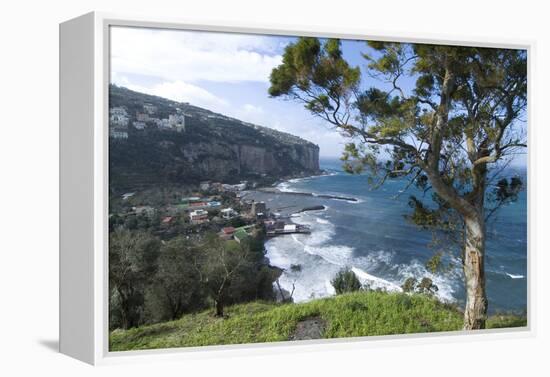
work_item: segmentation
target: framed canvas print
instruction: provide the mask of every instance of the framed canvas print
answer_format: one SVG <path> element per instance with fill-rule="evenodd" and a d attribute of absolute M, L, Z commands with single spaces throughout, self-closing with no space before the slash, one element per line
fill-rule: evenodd
<path fill-rule="evenodd" d="M 529 229 L 529 71 L 531 44 L 514 42 L 437 40 L 345 31 L 264 29 L 131 18 L 93 13 L 61 24 L 61 151 L 60 351 L 90 363 L 161 353 L 195 351 L 225 352 L 299 346 L 328 347 L 342 341 L 412 341 L 422 337 L 531 332 Z"/>

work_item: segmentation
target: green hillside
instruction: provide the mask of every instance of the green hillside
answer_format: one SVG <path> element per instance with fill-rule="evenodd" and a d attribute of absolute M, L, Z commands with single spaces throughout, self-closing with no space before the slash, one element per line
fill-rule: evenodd
<path fill-rule="evenodd" d="M 196 346 L 284 341 L 296 339 L 329 338 L 434 332 L 460 330 L 462 326 L 463 315 L 457 309 L 424 295 L 409 295 L 401 293 L 390 293 L 371 291 L 346 294 L 324 299 L 320 299 L 300 304 L 281 304 L 256 302 L 232 306 L 226 309 L 227 318 L 215 318 L 210 311 L 185 315 L 181 319 L 127 330 L 114 330 L 110 336 L 110 350 L 115 351 Z M 487 321 L 488 328 L 520 327 L 526 326 L 526 318 L 514 316 L 494 316 Z"/>

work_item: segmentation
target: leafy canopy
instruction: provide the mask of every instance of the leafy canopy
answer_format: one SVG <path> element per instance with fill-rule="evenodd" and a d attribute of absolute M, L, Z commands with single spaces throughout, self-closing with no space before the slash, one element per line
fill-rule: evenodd
<path fill-rule="evenodd" d="M 478 230 L 504 204 L 516 200 L 523 184 L 520 178 L 502 175 L 504 169 L 521 150 L 527 146 L 524 123 L 527 101 L 527 54 L 525 50 L 502 49 L 368 41 L 363 55 L 366 63 L 363 71 L 348 64 L 343 56 L 340 41 L 336 39 L 301 38 L 286 48 L 282 64 L 271 72 L 269 94 L 302 102 L 311 113 L 325 120 L 349 140 L 342 155 L 345 170 L 351 173 L 368 172 L 371 183 L 377 188 L 389 178 L 408 177 L 407 189 L 414 184 L 422 195 L 411 195 L 409 202 L 412 212 L 407 219 L 425 228 L 434 230 L 434 247 L 438 250 L 429 268 L 433 270 L 440 261 L 442 251 L 451 252 L 448 241 L 463 245 L 467 222 L 476 223 Z"/>
<path fill-rule="evenodd" d="M 412 220 L 422 226 L 455 231 L 466 218 L 483 221 L 505 203 L 516 199 L 522 187 L 521 178 L 499 176 L 503 169 L 526 145 L 524 121 L 527 99 L 527 53 L 523 50 L 399 43 L 370 41 L 363 55 L 367 63 L 363 72 L 347 63 L 343 56 L 339 40 L 331 39 L 302 38 L 286 48 L 282 64 L 271 72 L 270 96 L 289 98 L 302 102 L 307 109 L 332 125 L 350 141 L 343 151 L 344 168 L 351 173 L 368 172 L 376 187 L 389 178 L 410 177 L 410 185 L 416 185 L 433 200 L 425 202 L 422 197 L 411 197 Z"/>

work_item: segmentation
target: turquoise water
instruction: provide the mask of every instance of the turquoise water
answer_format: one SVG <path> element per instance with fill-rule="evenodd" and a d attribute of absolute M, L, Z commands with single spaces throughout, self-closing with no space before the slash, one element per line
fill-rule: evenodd
<path fill-rule="evenodd" d="M 458 256 L 447 260 L 453 263 L 453 267 L 444 272 L 433 274 L 425 269 L 425 264 L 435 251 L 428 246 L 432 240 L 431 232 L 422 230 L 407 221 L 404 217 L 409 211 L 408 200 L 414 189 L 400 193 L 407 183 L 402 180 L 389 180 L 378 190 L 370 190 L 366 176 L 348 174 L 341 171 L 339 160 L 323 160 L 320 166 L 331 173 L 330 175 L 292 180 L 278 185 L 281 190 L 337 195 L 357 198 L 358 202 L 292 195 L 272 194 L 254 192 L 249 194 L 259 200 L 265 200 L 272 211 L 287 214 L 305 206 L 322 204 L 328 207 L 323 211 L 304 212 L 291 218 L 294 222 L 308 225 L 313 229 L 310 235 L 290 235 L 271 239 L 266 243 L 267 255 L 272 264 L 286 269 L 280 280 L 282 286 L 290 291 L 295 286 L 294 301 L 303 301 L 317 297 L 324 297 L 334 293 L 330 281 L 336 272 L 344 266 L 352 268 L 362 281 L 375 288 L 379 287 L 389 290 L 399 290 L 399 286 L 409 277 L 430 277 L 439 288 L 438 295 L 440 299 L 464 304 L 463 277 Z M 527 209 L 526 192 L 522 192 L 517 202 L 504 206 L 488 225 L 488 236 L 486 258 L 487 291 L 490 313 L 506 311 L 522 312 L 526 311 L 527 293 Z M 301 265 L 301 271 L 293 271 L 289 268 L 292 264 Z M 509 171 L 508 174 L 524 174 L 524 171 Z"/>

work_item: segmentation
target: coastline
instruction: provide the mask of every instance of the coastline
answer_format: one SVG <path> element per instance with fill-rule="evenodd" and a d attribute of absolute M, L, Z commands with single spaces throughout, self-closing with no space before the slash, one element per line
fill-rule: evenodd
<path fill-rule="evenodd" d="M 326 199 L 342 200 L 347 201 L 354 202 L 358 202 L 358 199 L 353 197 L 349 197 L 333 195 L 325 194 L 318 194 L 310 192 L 288 191 L 283 191 L 276 187 L 268 187 L 266 188 L 261 188 L 256 190 L 262 192 L 271 193 L 291 195 L 298 195 L 316 197 Z"/>
<path fill-rule="evenodd" d="M 389 181 L 383 189 L 365 192 L 361 186 L 366 182 L 359 176 L 352 176 L 340 173 L 335 162 L 327 174 L 289 178 L 278 182 L 270 187 L 260 187 L 247 193 L 248 198 L 265 202 L 268 208 L 287 222 L 311 227 L 311 235 L 296 234 L 267 239 L 264 244 L 270 265 L 281 269 L 280 284 L 290 290 L 296 283 L 295 302 L 306 302 L 314 298 L 331 296 L 332 287 L 330 281 L 340 268 L 348 267 L 354 270 L 362 282 L 374 289 L 397 290 L 408 277 L 419 279 L 429 277 L 439 289 L 435 296 L 442 302 L 464 306 L 463 279 L 460 261 L 452 255 L 448 259 L 449 267 L 443 271 L 431 272 L 425 265 L 434 252 L 428 247 L 432 236 L 405 221 L 402 215 L 407 211 L 406 196 L 394 198 L 392 194 L 400 189 L 402 183 L 398 180 Z M 517 263 L 511 264 L 510 258 L 522 260 L 522 239 L 509 231 L 508 244 L 502 245 L 501 235 L 491 240 L 491 249 L 495 259 L 488 267 L 488 281 L 492 302 L 490 314 L 524 312 L 524 292 L 526 281 L 526 272 Z M 515 223 L 516 210 L 509 208 L 504 221 L 497 224 L 497 231 L 506 230 Z M 358 201 L 338 200 L 342 197 L 358 199 Z M 301 265 L 301 271 L 292 270 L 292 266 Z M 504 288 L 508 294 L 504 296 L 499 292 Z"/>
<path fill-rule="evenodd" d="M 336 200 L 335 206 L 346 206 L 352 204 L 363 203 L 363 199 L 345 195 L 322 194 L 311 191 L 287 189 L 285 186 L 297 183 L 301 181 L 337 175 L 327 173 L 320 175 L 292 178 L 278 182 L 270 187 L 260 187 L 247 193 L 256 200 L 265 201 L 276 216 L 298 225 L 311 227 L 311 235 L 285 235 L 277 239 L 269 238 L 265 240 L 264 245 L 269 266 L 280 271 L 278 281 L 285 292 L 292 291 L 296 285 L 295 294 L 293 298 L 295 302 L 307 302 L 313 299 L 333 296 L 335 292 L 330 280 L 340 269 L 346 267 L 351 268 L 362 283 L 371 289 L 392 292 L 401 292 L 401 279 L 389 278 L 371 270 L 371 263 L 364 260 L 379 259 L 383 260 L 390 258 L 386 253 L 376 252 L 371 255 L 354 257 L 355 248 L 339 238 L 340 234 L 335 231 L 337 225 L 327 212 L 332 206 L 329 201 Z M 438 300 L 445 303 L 457 302 L 453 296 L 453 289 L 446 287 L 438 294 Z M 402 268 L 398 262 L 392 263 L 390 268 Z M 414 264 L 413 270 L 423 269 L 422 265 Z M 275 292 L 279 291 L 278 286 L 274 285 Z"/>

